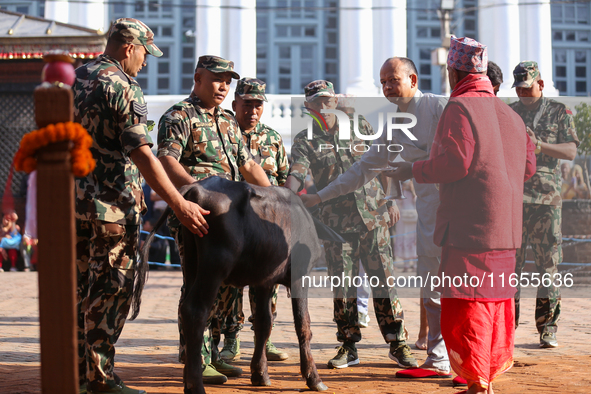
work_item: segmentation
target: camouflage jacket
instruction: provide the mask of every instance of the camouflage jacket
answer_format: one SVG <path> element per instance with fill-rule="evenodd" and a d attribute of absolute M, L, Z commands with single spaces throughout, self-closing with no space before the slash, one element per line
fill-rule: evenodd
<path fill-rule="evenodd" d="M 237 123 L 231 112 L 216 106 L 213 116 L 200 106 L 200 100 L 192 93 L 189 98 L 172 106 L 160 119 L 158 134 L 158 157 L 171 156 L 178 160 L 188 174 L 198 180 L 206 178 L 213 175 L 236 181 L 240 180 L 239 168 L 246 164 L 252 157 L 244 142 Z"/>
<path fill-rule="evenodd" d="M 564 104 L 542 96 L 540 105 L 537 110 L 530 111 L 519 101 L 511 104 L 512 108 L 521 116 L 525 124 L 534 131 L 536 138 L 546 143 L 555 144 L 573 142 L 578 146 L 579 142 L 575 128 L 572 113 Z M 561 206 L 561 184 L 560 159 L 551 157 L 543 153 L 536 154 L 537 172 L 524 184 L 524 203 Z"/>
<path fill-rule="evenodd" d="M 329 134 L 314 123 L 312 140 L 307 140 L 307 130 L 298 133 L 294 139 L 291 150 L 292 162 L 290 174 L 300 181 L 302 189 L 309 168 L 318 190 L 322 189 L 350 168 L 354 162 L 358 161 L 367 148 L 363 145 L 369 143 L 355 137 L 353 132 L 350 140 L 338 140 L 338 133 Z M 389 219 L 387 212 L 384 190 L 378 180 L 375 178 L 353 192 L 325 202 L 321 203 L 319 216 L 322 221 L 336 231 L 342 233 L 358 233 L 370 231 L 379 226 L 387 226 Z M 366 135 L 374 134 L 372 126 L 360 116 L 359 131 Z M 353 120 L 351 120 L 351 130 L 353 130 Z M 335 147 L 331 150 L 327 145 Z"/>
<path fill-rule="evenodd" d="M 144 200 L 141 184 L 143 180 L 138 169 L 129 156 L 130 152 L 143 145 L 153 145 L 147 130 L 147 108 L 141 88 L 135 80 L 124 72 L 119 62 L 106 55 L 101 55 L 96 59 L 76 69 L 76 80 L 73 86 L 75 120 L 87 129 L 94 142 L 90 149 L 97 164 L 95 170 L 86 177 L 76 179 L 76 217 L 83 220 L 100 220 L 122 224 L 140 224 L 140 214 L 147 210 Z"/>
<path fill-rule="evenodd" d="M 266 125 L 259 122 L 254 130 L 242 133 L 247 147 L 257 163 L 260 164 L 267 175 L 272 185 L 281 186 L 286 182 L 289 170 L 289 165 L 286 152 L 280 134 Z"/>

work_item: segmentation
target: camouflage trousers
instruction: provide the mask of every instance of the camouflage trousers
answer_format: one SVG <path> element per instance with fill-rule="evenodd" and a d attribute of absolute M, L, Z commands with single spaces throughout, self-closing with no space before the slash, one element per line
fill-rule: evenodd
<path fill-rule="evenodd" d="M 211 325 L 214 344 L 219 344 L 221 339 L 221 334 L 227 337 L 235 337 L 242 328 L 244 323 L 243 304 L 243 288 L 239 288 L 239 296 L 234 297 L 235 303 L 224 309 L 217 308 L 216 313 Z M 256 292 L 254 288 L 249 287 L 249 299 L 251 310 L 251 314 L 248 319 L 252 324 L 251 328 L 254 329 L 254 318 L 256 307 L 255 296 Z M 271 305 L 273 320 L 274 321 L 277 315 L 277 302 L 279 285 L 275 285 L 272 295 L 272 303 Z"/>
<path fill-rule="evenodd" d="M 538 204 L 524 204 L 522 242 L 521 248 L 516 251 L 516 273 L 519 279 L 525 264 L 526 248 L 528 243 L 532 246 L 535 262 L 536 272 L 540 274 L 540 278 L 545 274 L 549 274 L 552 279 L 558 271 L 557 267 L 562 261 L 561 207 Z M 536 324 L 539 333 L 557 331 L 557 323 L 560 317 L 561 301 L 560 288 L 552 285 L 548 287 L 540 285 L 537 291 L 535 316 Z M 515 297 L 515 327 L 519 325 L 520 288 L 518 288 Z"/>
<path fill-rule="evenodd" d="M 386 343 L 405 340 L 404 327 L 404 314 L 395 288 L 387 285 L 386 278 L 392 275 L 393 263 L 388 227 L 381 226 L 369 232 L 357 234 L 344 234 L 343 236 L 348 242 L 343 244 L 324 241 L 325 252 L 329 276 L 348 277 L 352 278 L 359 274 L 359 262 L 361 261 L 368 278 L 378 278 L 377 286 L 372 286 L 374 308 L 381 333 Z M 358 343 L 362 338 L 358 320 L 357 299 L 357 287 L 352 281 L 344 280 L 344 285 L 334 289 L 334 320 L 337 324 L 337 340 L 341 342 L 349 341 Z"/>
<path fill-rule="evenodd" d="M 139 225 L 123 225 L 95 220 L 91 221 L 76 220 L 76 244 L 78 284 L 77 289 L 79 380 L 80 385 L 87 383 L 89 388 L 101 391 L 115 387 L 114 365 L 115 345 L 121 333 L 130 308 L 134 277 L 134 265 L 136 260 L 139 237 Z"/>
<path fill-rule="evenodd" d="M 243 288 L 226 285 L 222 285 L 219 290 L 216 300 L 216 304 L 210 326 L 212 338 L 214 345 L 220 344 L 221 333 L 228 337 L 235 338 L 243 327 L 244 322 L 243 303 Z"/>
<path fill-rule="evenodd" d="M 221 285 L 206 324 L 206 328 L 203 338 L 203 343 L 201 351 L 203 365 L 211 363 L 212 359 L 219 357 L 215 351 L 214 346 L 212 332 L 214 318 L 221 313 L 217 311 L 229 309 L 233 305 L 237 304 L 236 300 L 238 297 L 242 298 L 242 289 L 232 286 Z M 183 241 L 179 226 L 176 218 L 171 214 L 172 220 L 169 216 L 169 226 L 171 235 L 175 240 L 178 247 L 181 263 L 183 270 L 183 284 L 181 288 L 181 295 L 179 300 L 178 317 L 178 326 L 180 339 L 179 348 L 179 361 L 184 364 L 186 349 L 186 345 L 182 326 L 181 305 L 185 298 L 186 294 L 186 285 L 184 275 L 184 267 L 185 261 Z M 242 314 L 242 322 L 238 321 L 237 327 L 241 328 L 244 321 L 244 317 Z"/>

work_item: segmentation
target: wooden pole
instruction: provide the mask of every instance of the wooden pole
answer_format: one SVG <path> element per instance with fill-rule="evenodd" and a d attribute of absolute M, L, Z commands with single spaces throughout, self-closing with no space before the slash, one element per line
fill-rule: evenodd
<path fill-rule="evenodd" d="M 74 145 L 70 140 L 51 144 L 39 150 L 37 154 L 37 213 L 39 242 L 38 247 L 39 312 L 41 356 L 41 385 L 43 394 L 79 394 L 78 367 L 76 294 L 77 282 L 75 243 L 74 194 L 74 178 L 72 172 L 70 151 Z M 41 128 L 53 123 L 73 121 L 73 93 L 69 87 L 48 87 L 40 86 L 34 91 L 36 123 Z"/>

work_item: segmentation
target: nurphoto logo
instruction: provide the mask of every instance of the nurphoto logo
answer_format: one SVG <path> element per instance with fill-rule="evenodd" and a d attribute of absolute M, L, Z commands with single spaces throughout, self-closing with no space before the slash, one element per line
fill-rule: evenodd
<path fill-rule="evenodd" d="M 307 140 L 313 140 L 313 124 L 316 123 L 321 130 L 328 132 L 329 128 L 326 120 L 322 114 L 334 114 L 338 125 L 338 139 L 343 140 L 356 141 L 360 140 L 365 141 L 374 141 L 381 137 L 385 128 L 388 142 L 392 141 L 393 130 L 399 130 L 405 134 L 410 140 L 416 141 L 418 139 L 408 130 L 417 124 L 417 119 L 415 115 L 410 113 L 394 112 L 379 112 L 377 132 L 369 135 L 363 134 L 359 131 L 359 123 L 361 115 L 356 112 L 352 113 L 352 118 L 347 113 L 337 109 L 321 109 L 320 112 L 310 108 L 303 108 L 304 112 L 309 116 L 307 128 Z M 337 146 L 336 149 L 353 150 L 357 152 L 367 152 L 372 144 L 362 143 L 353 143 L 345 147 Z M 403 151 L 402 145 L 393 143 L 387 144 L 380 143 L 372 145 L 377 146 L 378 152 L 383 148 L 389 152 L 395 153 Z M 329 149 L 335 149 L 334 144 L 321 144 L 318 150 Z M 397 123 L 396 119 L 409 119 L 410 123 Z M 353 123 L 353 131 L 356 138 L 351 139 L 351 123 Z M 386 118 L 384 122 L 384 115 Z"/>

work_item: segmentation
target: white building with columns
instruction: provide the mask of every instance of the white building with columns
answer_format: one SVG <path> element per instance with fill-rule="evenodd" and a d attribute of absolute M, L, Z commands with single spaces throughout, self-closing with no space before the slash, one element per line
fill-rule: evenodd
<path fill-rule="evenodd" d="M 324 78 L 334 80 L 339 92 L 360 95 L 379 95 L 379 68 L 385 59 L 392 56 L 408 56 L 417 64 L 424 91 L 440 92 L 439 66 L 431 65 L 427 53 L 439 45 L 441 30 L 438 11 L 440 0 L 140 0 L 133 2 L 115 2 L 108 0 L 91 0 L 84 2 L 72 2 L 65 0 L 6 0 L 0 5 L 13 11 L 43 12 L 45 18 L 106 31 L 111 20 L 125 16 L 138 17 L 154 28 L 157 43 L 165 48 L 165 59 L 151 59 L 145 73 L 137 77 L 148 94 L 187 94 L 190 90 L 194 63 L 201 54 L 215 54 L 234 60 L 238 73 L 266 80 L 270 92 L 277 94 L 298 94 L 309 80 Z M 520 60 L 537 60 L 546 84 L 546 94 L 550 96 L 559 94 L 588 95 L 591 57 L 591 11 L 588 3 L 569 3 L 546 0 L 456 0 L 451 32 L 459 36 L 469 35 L 488 45 L 489 58 L 499 64 L 506 78 L 501 91 L 506 95 L 514 95 L 511 87 L 511 71 Z"/>
<path fill-rule="evenodd" d="M 418 67 L 421 91 L 441 93 L 441 67 L 431 64 L 431 51 L 441 45 L 440 0 L 137 0 L 133 2 L 117 2 L 110 0 L 90 0 L 83 2 L 71 2 L 64 0 L 2 0 L 0 6 L 12 11 L 30 13 L 50 19 L 106 31 L 111 21 L 120 17 L 134 17 L 142 20 L 154 30 L 156 44 L 165 52 L 162 58 L 148 57 L 148 65 L 136 78 L 149 98 L 154 120 L 169 105 L 187 95 L 192 89 L 194 68 L 198 57 L 205 54 L 218 55 L 234 61 L 236 70 L 243 76 L 257 77 L 266 81 L 271 100 L 264 115 L 265 121 L 282 130 L 289 130 L 290 96 L 303 93 L 303 86 L 316 78 L 334 81 L 337 92 L 365 96 L 380 96 L 379 69 L 384 60 L 392 56 L 408 56 Z M 504 80 L 500 95 L 513 97 L 512 70 L 521 60 L 536 60 L 539 64 L 547 95 L 588 96 L 591 90 L 591 8 L 588 2 L 573 3 L 542 0 L 455 0 L 450 29 L 453 35 L 473 37 L 488 46 L 489 59 L 496 62 L 503 70 Z M 232 105 L 230 98 L 223 105 L 228 108 Z"/>

